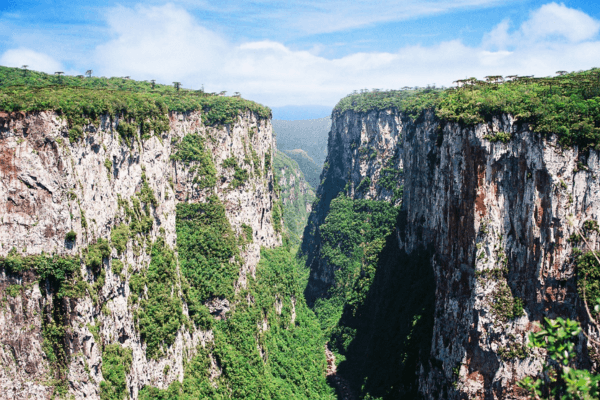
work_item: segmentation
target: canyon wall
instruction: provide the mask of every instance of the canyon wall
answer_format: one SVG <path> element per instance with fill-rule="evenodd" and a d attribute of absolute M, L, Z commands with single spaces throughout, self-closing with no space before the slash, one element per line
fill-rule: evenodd
<path fill-rule="evenodd" d="M 355 200 L 368 199 L 399 205 L 394 237 L 394 251 L 380 257 L 392 260 L 394 266 L 378 270 L 364 304 L 377 303 L 367 307 L 369 324 L 359 323 L 354 337 L 359 338 L 362 330 L 371 348 L 359 351 L 362 363 L 378 355 L 393 358 L 394 344 L 411 337 L 391 334 L 385 344 L 369 326 L 394 324 L 396 313 L 404 313 L 405 303 L 416 297 L 433 297 L 433 307 L 428 311 L 410 314 L 420 318 L 431 318 L 431 325 L 424 324 L 426 342 L 419 349 L 412 383 L 398 378 L 406 361 L 394 361 L 397 368 L 381 372 L 390 376 L 384 398 L 398 398 L 415 384 L 421 397 L 452 399 L 527 398 L 526 393 L 515 384 L 526 375 L 538 375 L 545 359 L 544 350 L 527 347 L 528 335 L 543 318 L 565 317 L 586 321 L 585 311 L 578 293 L 573 253 L 578 228 L 586 233 L 590 246 L 595 248 L 598 232 L 593 227 L 600 216 L 599 176 L 600 166 L 597 151 L 578 152 L 577 147 L 561 148 L 553 136 L 540 136 L 509 115 L 498 115 L 491 122 L 472 126 L 442 122 L 426 109 L 416 120 L 394 108 L 363 112 L 349 111 L 334 113 L 322 183 L 317 192 L 318 201 L 305 232 L 302 250 L 312 271 L 305 295 L 310 305 L 329 296 L 329 289 L 336 284 L 336 271 L 321 253 L 323 225 L 328 217 L 332 200 L 341 194 Z M 404 280 L 426 279 L 430 273 L 434 283 L 426 293 L 418 291 L 418 286 L 406 287 Z M 581 333 L 578 340 L 579 367 L 589 367 L 585 338 Z M 363 374 L 364 382 L 353 382 L 356 391 L 373 378 Z M 498 133 L 509 134 L 510 140 L 498 140 Z M 425 300 L 414 308 L 428 309 Z M 353 366 L 350 352 L 345 363 Z"/>
<path fill-rule="evenodd" d="M 273 189 L 273 162 L 274 142 L 270 120 L 248 111 L 239 115 L 235 123 L 224 126 L 204 126 L 201 112 L 169 113 L 169 130 L 142 140 L 137 132 L 127 140 L 117 130 L 120 120 L 117 116 L 101 115 L 99 123 L 84 126 L 84 140 L 70 144 L 66 120 L 54 111 L 0 113 L 0 242 L 2 305 L 0 316 L 0 386 L 1 398 L 49 398 L 56 394 L 81 398 L 99 398 L 102 384 L 110 381 L 103 373 L 109 361 L 102 354 L 110 349 L 123 360 L 126 372 L 125 393 L 134 399 L 143 386 L 163 388 L 183 379 L 185 365 L 201 348 L 210 354 L 213 332 L 188 322 L 191 312 L 179 261 L 177 206 L 181 204 L 210 204 L 222 209 L 235 237 L 228 238 L 240 244 L 239 259 L 223 260 L 234 266 L 236 276 L 231 285 L 230 293 L 244 291 L 250 276 L 254 276 L 262 248 L 272 248 L 281 244 L 280 221 L 275 221 L 273 209 L 277 199 Z M 201 299 L 215 320 L 225 319 L 237 307 L 232 298 L 218 296 Z M 55 274 L 46 279 L 40 261 L 59 266 L 57 260 L 76 260 L 77 268 L 66 277 Z M 150 306 L 167 301 L 174 304 L 174 314 L 156 315 Z M 168 282 L 172 282 L 163 300 L 153 297 L 152 285 Z M 210 376 L 217 379 L 222 370 L 210 355 Z M 72 282 L 79 294 L 75 296 L 57 291 Z M 132 291 L 138 276 L 143 276 L 140 296 Z M 157 334 L 160 340 L 151 357 L 148 345 Z M 159 334 L 153 332 L 143 318 L 154 318 Z M 157 270 L 170 273 L 153 282 L 150 276 Z M 160 330 L 178 316 L 173 329 L 166 333 Z M 209 157 L 203 165 L 197 161 L 198 151 Z M 175 256 L 175 263 L 166 262 L 170 253 Z M 187 142 L 196 145 L 192 150 L 184 148 Z M 146 327 L 143 339 L 139 326 Z M 208 162 L 215 171 L 205 170 Z"/>

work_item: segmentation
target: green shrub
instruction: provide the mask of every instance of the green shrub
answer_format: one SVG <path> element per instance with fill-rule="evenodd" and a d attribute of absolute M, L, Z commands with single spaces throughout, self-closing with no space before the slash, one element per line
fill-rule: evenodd
<path fill-rule="evenodd" d="M 126 144 L 131 147 L 134 143 L 138 136 L 137 131 L 137 124 L 129 123 L 125 120 L 120 120 L 116 129 L 119 135 L 120 142 L 124 142 Z"/>
<path fill-rule="evenodd" d="M 113 228 L 111 232 L 111 242 L 114 248 L 117 250 L 118 254 L 122 254 L 127 248 L 127 243 L 129 239 L 130 235 L 129 225 L 123 223 Z"/>
<path fill-rule="evenodd" d="M 367 177 L 363 178 L 357 187 L 356 190 L 357 193 L 363 193 L 369 190 L 371 185 L 371 181 L 370 177 L 366 176 Z"/>
<path fill-rule="evenodd" d="M 73 242 L 76 240 L 77 234 L 72 230 L 66 234 L 65 239 L 68 242 Z"/>
<path fill-rule="evenodd" d="M 281 234 L 282 228 L 283 204 L 282 204 L 281 200 L 278 200 L 273 203 L 272 214 L 273 222 L 274 231 Z"/>
<path fill-rule="evenodd" d="M 200 188 L 214 187 L 216 183 L 216 170 L 210 154 L 204 147 L 204 140 L 199 134 L 190 134 L 183 137 L 182 142 L 176 145 L 177 151 L 170 156 L 172 160 L 183 162 L 186 166 L 193 165 L 189 172 L 194 173 L 194 183 L 197 183 Z"/>
<path fill-rule="evenodd" d="M 9 296 L 14 298 L 15 297 L 19 296 L 22 290 L 22 286 L 18 284 L 13 284 L 15 285 L 8 285 L 5 290 L 5 291 Z"/>
<path fill-rule="evenodd" d="M 590 251 L 582 254 L 576 253 L 575 263 L 577 275 L 578 291 L 581 298 L 583 298 L 585 287 L 585 297 L 589 304 L 592 299 L 600 298 L 600 266 L 593 253 Z M 600 256 L 600 253 L 596 252 L 596 256 Z"/>
<path fill-rule="evenodd" d="M 96 242 L 88 246 L 86 255 L 85 260 L 86 265 L 94 270 L 98 270 L 102 265 L 103 259 L 110 257 L 111 251 L 110 246 L 107 240 L 103 238 L 99 238 Z"/>
<path fill-rule="evenodd" d="M 549 381 L 542 378 L 534 379 L 528 376 L 520 381 L 519 385 L 528 390 L 533 398 L 574 400 L 579 399 L 597 399 L 600 395 L 600 375 L 596 375 L 587 370 L 582 370 L 574 368 L 575 350 L 575 341 L 581 332 L 581 329 L 578 322 L 559 318 L 552 320 L 545 318 L 544 326 L 536 333 L 529 333 L 530 347 L 546 348 L 549 358 L 555 362 L 545 364 L 543 368 L 544 373 L 553 378 Z"/>
<path fill-rule="evenodd" d="M 111 268 L 114 274 L 119 275 L 117 276 L 122 276 L 122 273 L 124 265 L 122 261 L 118 259 L 113 259 L 111 262 Z"/>
<path fill-rule="evenodd" d="M 484 136 L 484 140 L 485 138 L 491 142 L 497 142 L 499 141 L 506 144 L 507 143 L 511 140 L 512 136 L 509 132 L 499 132 L 493 135 L 488 135 Z"/>
<path fill-rule="evenodd" d="M 164 354 L 162 349 L 173 344 L 178 331 L 185 321 L 181 299 L 178 293 L 178 279 L 176 259 L 174 253 L 166 244 L 163 237 L 158 237 L 151 250 L 151 261 L 142 282 L 137 282 L 132 285 L 139 285 L 144 284 L 148 287 L 147 296 L 140 301 L 140 308 L 137 317 L 141 339 L 146 343 L 146 354 L 148 358 L 157 358 Z M 139 294 L 141 288 L 136 288 Z"/>
<path fill-rule="evenodd" d="M 223 161 L 222 166 L 225 168 L 234 168 L 234 175 L 231 184 L 232 188 L 237 188 L 244 185 L 244 183 L 248 181 L 249 177 L 248 170 L 240 168 L 235 157 L 229 157 Z"/>
<path fill-rule="evenodd" d="M 238 261 L 229 261 L 240 257 L 235 234 L 225 214 L 225 208 L 217 196 L 213 195 L 208 198 L 206 203 L 199 203 L 191 204 L 181 203 L 176 205 L 176 225 L 178 249 L 182 274 L 196 291 L 196 295 L 202 303 L 212 297 L 224 297 L 231 298 L 233 294 L 233 283 L 237 279 L 240 265 Z"/>
<path fill-rule="evenodd" d="M 505 282 L 501 282 L 492 294 L 492 301 L 491 306 L 492 312 L 500 321 L 505 322 L 525 315 L 524 310 L 524 304 L 521 298 L 513 296 L 510 288 Z"/>
<path fill-rule="evenodd" d="M 243 240 L 241 241 L 245 244 L 246 243 L 252 243 L 253 241 L 253 231 L 252 227 L 244 223 L 243 223 L 241 227 L 242 229 L 242 236 Z"/>
<path fill-rule="evenodd" d="M 100 400 L 123 400 L 128 394 L 126 376 L 129 372 L 132 364 L 132 350 L 121 346 L 117 343 L 105 346 L 102 353 L 102 375 L 104 380 L 100 384 Z"/>

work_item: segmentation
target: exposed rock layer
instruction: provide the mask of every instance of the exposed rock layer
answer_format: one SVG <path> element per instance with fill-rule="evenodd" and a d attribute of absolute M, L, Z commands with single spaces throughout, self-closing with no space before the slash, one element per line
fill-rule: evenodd
<path fill-rule="evenodd" d="M 271 211 L 275 200 L 271 166 L 274 143 L 270 121 L 248 112 L 240 116 L 234 124 L 216 128 L 203 125 L 200 112 L 170 114 L 170 131 L 136 142 L 131 148 L 121 143 L 116 129 L 118 118 L 103 115 L 98 126 L 89 125 L 83 142 L 69 144 L 66 121 L 54 112 L 26 113 L 0 114 L 0 256 L 6 256 L 13 247 L 22 255 L 42 254 L 76 255 L 99 238 L 109 239 L 111 231 L 118 222 L 119 199 L 128 199 L 140 190 L 145 180 L 157 199 L 157 206 L 151 208 L 153 224 L 149 240 L 163 234 L 170 248 L 176 248 L 175 207 L 178 202 L 204 202 L 209 195 L 216 194 L 225 206 L 227 216 L 236 234 L 242 235 L 242 224 L 252 227 L 253 241 L 242 250 L 242 265 L 236 287 L 245 288 L 247 274 L 253 274 L 259 259 L 261 246 L 273 247 L 281 243 L 280 235 L 274 230 Z M 212 340 L 212 332 L 182 327 L 165 355 L 155 360 L 146 358 L 145 344 L 140 338 L 129 297 L 129 278 L 149 266 L 150 256 L 130 242 L 121 256 L 113 248 L 112 258 L 121 260 L 126 265 L 123 275 L 112 271 L 112 262 L 104 261 L 107 276 L 96 303 L 88 296 L 61 304 L 61 312 L 67 315 L 68 391 L 77 398 L 98 398 L 102 372 L 102 359 L 99 348 L 102 344 L 117 343 L 132 350 L 131 370 L 127 377 L 128 392 L 132 398 L 137 398 L 138 390 L 146 384 L 165 389 L 172 381 L 183 379 L 183 363 L 202 345 Z M 51 299 L 42 297 L 36 275 L 11 275 L 3 271 L 0 281 L 4 299 L 0 313 L 0 361 L 0 398 L 49 398 L 53 391 L 50 368 L 42 348 L 42 317 L 51 305 Z M 184 136 L 192 133 L 201 135 L 216 167 L 218 180 L 215 188 L 199 189 L 189 165 L 171 160 L 177 142 Z M 240 164 L 248 157 L 249 148 L 253 148 L 261 165 L 244 165 L 251 177 L 238 188 L 232 186 L 234 169 L 222 167 L 222 162 L 233 155 Z M 10 284 L 21 284 L 23 289 L 15 298 L 6 294 Z M 91 270 L 82 264 L 82 273 L 85 280 L 92 282 Z M 66 241 L 65 236 L 71 229 L 78 235 L 75 242 Z M 100 326 L 99 334 L 95 336 L 91 329 Z"/>
<path fill-rule="evenodd" d="M 319 226 L 325 221 L 331 200 L 343 191 L 352 197 L 394 201 L 394 193 L 382 184 L 382 173 L 386 167 L 396 169 L 395 188 L 403 186 L 402 207 L 397 229 L 398 257 L 411 258 L 425 248 L 431 251 L 430 263 L 435 275 L 435 311 L 430 354 L 423 358 L 417 376 L 419 391 L 427 398 L 527 398 L 515 383 L 525 376 L 540 373 L 544 354 L 525 346 L 528 334 L 543 317 L 585 318 L 576 289 L 576 275 L 571 256 L 573 248 L 568 239 L 577 227 L 581 228 L 586 220 L 598 221 L 600 210 L 599 182 L 600 166 L 597 152 L 578 153 L 577 148 L 561 149 L 552 137 L 540 137 L 508 115 L 497 116 L 492 123 L 466 127 L 453 123 L 442 123 L 429 111 L 415 121 L 394 109 L 365 113 L 347 111 L 334 117 L 329 140 L 328 156 L 318 193 L 319 202 L 310 218 L 303 245 L 312 272 L 306 294 L 309 303 L 322 296 L 334 281 L 334 271 L 318 256 Z M 513 137 L 508 143 L 492 142 L 488 138 L 499 132 L 509 132 Z M 590 242 L 595 247 L 596 233 L 590 232 Z M 519 298 L 524 305 L 523 315 L 519 316 Z M 590 365 L 582 355 L 581 366 Z M 521 356 L 506 355 L 513 349 Z M 580 346 L 586 342 L 581 335 Z"/>

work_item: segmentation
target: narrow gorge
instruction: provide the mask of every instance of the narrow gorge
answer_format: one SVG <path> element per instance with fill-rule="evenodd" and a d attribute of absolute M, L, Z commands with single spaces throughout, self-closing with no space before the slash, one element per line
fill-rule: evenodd
<path fill-rule="evenodd" d="M 123 79 L 56 77 L 30 71 L 26 80 L 17 69 L 2 68 L 0 95 L 0 398 L 151 399 L 529 399 L 524 378 L 549 380 L 550 351 L 530 344 L 545 318 L 576 320 L 583 329 L 572 335 L 568 361 L 572 368 L 597 373 L 595 298 L 600 296 L 600 265 L 593 259 L 600 233 L 599 88 L 583 81 L 600 81 L 599 69 L 544 80 L 515 80 L 500 84 L 472 81 L 460 88 L 363 92 L 343 97 L 333 111 L 326 159 L 317 189 L 310 186 L 296 161 L 277 149 L 268 108 L 244 99 Z"/>

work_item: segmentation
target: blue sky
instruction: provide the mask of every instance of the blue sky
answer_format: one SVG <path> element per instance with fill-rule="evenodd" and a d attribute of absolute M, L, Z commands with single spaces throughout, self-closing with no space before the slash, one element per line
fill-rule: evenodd
<path fill-rule="evenodd" d="M 473 76 L 480 77 L 498 74 L 551 75 L 558 70 L 577 70 L 600 66 L 600 8 L 591 1 L 524 1 L 466 0 L 444 1 L 392 0 L 368 1 L 316 0 L 284 1 L 266 0 L 244 1 L 101 1 L 74 2 L 58 1 L 0 1 L 0 65 L 19 66 L 26 64 L 31 68 L 52 73 L 58 70 L 77 75 L 91 68 L 97 76 L 130 76 L 135 79 L 156 79 L 164 84 L 179 80 L 187 87 L 216 91 L 241 92 L 244 97 L 272 106 L 318 104 L 331 106 L 352 90 L 364 88 L 387 89 L 432 84 L 451 85 L 453 80 Z"/>

